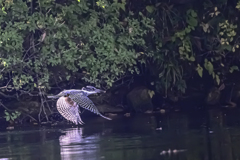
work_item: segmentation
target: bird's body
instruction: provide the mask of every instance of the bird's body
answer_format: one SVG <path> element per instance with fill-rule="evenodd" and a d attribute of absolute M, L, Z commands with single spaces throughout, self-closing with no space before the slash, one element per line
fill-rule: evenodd
<path fill-rule="evenodd" d="M 57 101 L 57 109 L 60 114 L 66 119 L 76 124 L 84 124 L 84 123 L 81 119 L 80 115 L 79 114 L 79 107 L 76 102 L 72 101 L 69 97 L 60 97 Z"/>
<path fill-rule="evenodd" d="M 57 101 L 57 109 L 60 114 L 66 119 L 76 124 L 83 124 L 84 122 L 82 121 L 80 116 L 79 113 L 80 112 L 79 107 L 81 107 L 90 111 L 106 119 L 111 120 L 110 118 L 104 116 L 99 112 L 97 108 L 93 103 L 87 96 L 91 94 L 100 93 L 105 91 L 100 90 L 90 86 L 85 87 L 80 90 L 74 90 L 76 89 L 69 90 L 65 90 L 59 93 L 58 95 L 54 96 L 48 96 L 48 98 L 59 98 Z"/>

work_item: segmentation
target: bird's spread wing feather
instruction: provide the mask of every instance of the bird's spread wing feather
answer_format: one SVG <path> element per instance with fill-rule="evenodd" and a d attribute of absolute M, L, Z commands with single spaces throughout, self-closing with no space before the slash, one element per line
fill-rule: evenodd
<path fill-rule="evenodd" d="M 81 119 L 81 118 L 79 114 L 79 109 L 78 111 L 79 106 L 76 104 L 72 104 L 74 105 L 69 104 L 66 100 L 66 97 L 60 97 L 57 102 L 57 109 L 60 114 L 66 119 L 76 124 L 84 124 L 84 123 Z"/>
<path fill-rule="evenodd" d="M 106 117 L 102 115 L 94 104 L 87 96 L 84 96 L 80 93 L 77 93 L 69 95 L 69 99 L 70 98 L 75 102 L 81 107 L 90 111 L 106 119 L 111 120 L 111 118 Z"/>

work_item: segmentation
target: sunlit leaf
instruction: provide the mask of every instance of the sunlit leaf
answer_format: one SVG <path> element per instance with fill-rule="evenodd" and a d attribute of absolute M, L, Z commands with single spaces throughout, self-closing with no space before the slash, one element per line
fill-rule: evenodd
<path fill-rule="evenodd" d="M 202 77 L 203 73 L 203 69 L 198 63 L 198 65 L 197 69 L 196 69 L 200 77 Z"/>

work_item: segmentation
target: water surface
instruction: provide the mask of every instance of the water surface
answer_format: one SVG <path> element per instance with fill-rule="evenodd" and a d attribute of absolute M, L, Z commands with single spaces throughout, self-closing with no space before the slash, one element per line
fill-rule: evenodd
<path fill-rule="evenodd" d="M 36 127 L 16 129 L 11 131 L 0 131 L 0 160 L 13 160 L 17 159 L 22 160 L 102 160 L 191 160 L 235 160 L 240 159 L 240 133 L 239 118 L 220 111 L 210 111 L 207 115 L 201 114 L 187 114 L 177 113 L 162 115 L 139 115 L 131 117 L 118 116 L 114 117 L 112 121 L 107 121 L 99 117 L 95 117 L 84 120 L 85 125 L 78 127 L 74 126 L 42 127 Z"/>

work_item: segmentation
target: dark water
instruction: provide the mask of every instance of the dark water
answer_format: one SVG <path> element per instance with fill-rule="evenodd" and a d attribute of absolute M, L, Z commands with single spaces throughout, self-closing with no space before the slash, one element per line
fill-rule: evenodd
<path fill-rule="evenodd" d="M 235 160 L 240 159 L 240 126 L 239 122 L 240 116 L 235 112 L 230 114 L 219 111 L 210 111 L 206 114 L 195 113 L 187 114 L 176 113 L 163 115 L 139 115 L 132 117 L 126 117 L 120 116 L 114 117 L 114 121 L 107 121 L 99 117 L 83 120 L 86 124 L 80 127 L 40 127 L 16 129 L 11 131 L 0 131 L 0 160 L 16 159 L 23 160 L 56 160 L 60 159 L 67 160 Z M 168 151 L 169 149 L 175 153 L 163 152 Z"/>

